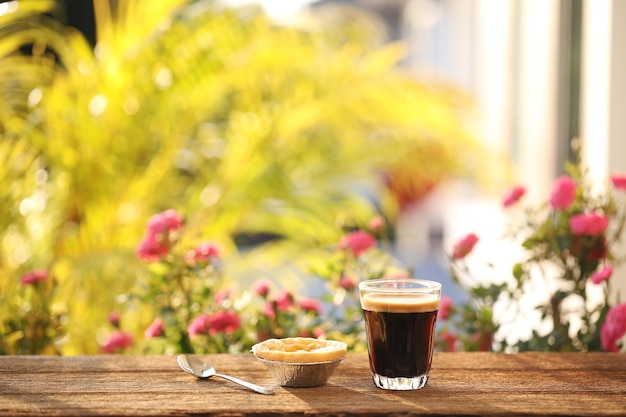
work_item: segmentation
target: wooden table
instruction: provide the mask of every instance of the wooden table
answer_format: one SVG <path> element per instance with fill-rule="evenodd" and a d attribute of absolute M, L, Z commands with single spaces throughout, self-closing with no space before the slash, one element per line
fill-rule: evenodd
<path fill-rule="evenodd" d="M 441 353 L 435 355 L 429 383 L 423 390 L 410 392 L 386 391 L 376 388 L 371 381 L 366 354 L 350 354 L 338 367 L 327 385 L 314 388 L 277 388 L 275 395 L 266 396 L 254 393 L 222 379 L 199 380 L 179 370 L 174 356 L 88 356 L 66 357 L 36 356 L 0 356 L 0 416 L 255 416 L 301 415 L 320 416 L 504 415 L 565 415 L 570 416 L 599 415 L 626 415 L 626 355 L 599 353 L 527 353 L 511 355 L 488 353 Z M 205 355 L 201 358 L 214 365 L 219 371 L 262 384 L 272 385 L 273 381 L 263 365 L 250 354 L 232 355 Z"/>

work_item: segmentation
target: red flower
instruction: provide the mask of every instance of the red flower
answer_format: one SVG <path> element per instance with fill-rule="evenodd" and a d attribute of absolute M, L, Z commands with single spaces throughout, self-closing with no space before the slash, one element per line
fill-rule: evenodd
<path fill-rule="evenodd" d="M 48 280 L 49 276 L 48 272 L 43 269 L 38 269 L 26 273 L 21 276 L 20 281 L 22 285 L 26 285 L 33 284 L 33 285 L 38 282 Z"/>
<path fill-rule="evenodd" d="M 214 300 L 215 304 L 222 304 L 222 303 L 230 298 L 235 296 L 236 294 L 235 290 L 228 288 L 222 288 L 215 293 Z"/>
<path fill-rule="evenodd" d="M 383 228 L 384 224 L 384 220 L 382 216 L 374 216 L 369 222 L 369 227 L 372 231 L 377 232 L 381 230 Z"/>
<path fill-rule="evenodd" d="M 188 332 L 191 337 L 208 333 L 212 335 L 219 333 L 231 333 L 237 330 L 241 327 L 241 321 L 239 317 L 235 312 L 221 310 L 211 315 L 202 314 L 198 316 L 192 321 L 188 327 Z"/>
<path fill-rule="evenodd" d="M 319 314 L 321 310 L 321 305 L 317 300 L 309 298 L 304 298 L 306 299 L 302 299 L 299 303 L 301 309 L 305 311 L 315 312 L 313 313 Z"/>
<path fill-rule="evenodd" d="M 316 338 L 322 338 L 325 334 L 325 333 L 324 329 L 320 327 L 315 327 L 317 328 L 313 329 L 313 337 Z"/>
<path fill-rule="evenodd" d="M 324 329 L 319 327 L 317 327 L 311 330 L 304 329 L 306 330 L 301 330 L 298 337 L 314 338 L 318 339 L 323 337 L 325 334 Z"/>
<path fill-rule="evenodd" d="M 445 320 L 449 318 L 454 308 L 453 303 L 451 298 L 447 296 L 441 298 L 438 313 L 438 319 L 443 320 Z"/>
<path fill-rule="evenodd" d="M 456 346 L 458 341 L 458 337 L 449 331 L 446 330 L 441 333 L 440 333 L 439 337 L 441 341 L 443 344 L 443 350 L 447 352 L 453 352 L 456 350 Z"/>
<path fill-rule="evenodd" d="M 193 337 L 202 334 L 207 333 L 208 329 L 208 315 L 203 313 L 196 317 L 192 321 L 189 325 L 187 330 L 190 337 Z"/>
<path fill-rule="evenodd" d="M 373 236 L 366 232 L 361 230 L 356 231 L 348 233 L 340 240 L 339 245 L 339 249 L 349 249 L 352 254 L 357 257 L 364 252 L 368 250 L 376 245 L 376 240 Z"/>
<path fill-rule="evenodd" d="M 206 321 L 209 327 L 209 332 L 212 336 L 218 333 L 226 333 L 230 334 L 237 330 L 241 327 L 241 321 L 238 315 L 234 312 L 230 311 L 221 310 L 207 317 Z"/>
<path fill-rule="evenodd" d="M 570 228 L 575 235 L 580 235 L 597 236 L 602 234 L 608 226 L 609 221 L 606 217 L 595 212 L 589 213 L 581 213 L 572 216 L 569 221 Z"/>
<path fill-rule="evenodd" d="M 115 327 L 119 327 L 120 321 L 120 316 L 118 312 L 110 312 L 107 318 L 110 324 Z"/>
<path fill-rule="evenodd" d="M 129 347 L 133 344 L 133 338 L 132 334 L 125 332 L 117 331 L 113 333 L 101 348 L 104 353 L 112 354 L 120 352 Z"/>
<path fill-rule="evenodd" d="M 601 340 L 604 350 L 610 352 L 618 352 L 619 348 L 617 342 L 626 335 L 626 303 L 621 303 L 610 309 L 604 322 L 601 329 Z"/>
<path fill-rule="evenodd" d="M 339 286 L 348 291 L 354 289 L 357 285 L 356 281 L 354 278 L 347 276 L 342 276 L 339 281 Z"/>
<path fill-rule="evenodd" d="M 598 270 L 597 270 L 592 274 L 590 278 L 593 283 L 597 285 L 604 281 L 608 280 L 612 275 L 613 271 L 613 267 L 610 265 L 606 265 L 606 266 Z"/>
<path fill-rule="evenodd" d="M 568 208 L 573 202 L 575 198 L 577 186 L 575 181 L 570 176 L 563 176 L 555 179 L 550 197 L 550 205 L 557 210 L 563 210 Z"/>
<path fill-rule="evenodd" d="M 612 176 L 611 175 L 610 179 L 614 188 L 624 190 L 626 190 L 626 174 L 617 174 Z"/>
<path fill-rule="evenodd" d="M 139 245 L 136 254 L 139 258 L 148 261 L 157 261 L 168 254 L 172 243 L 176 241 L 177 237 L 177 233 L 183 225 L 183 219 L 181 215 L 172 208 L 161 213 L 156 214 L 149 219 L 146 233 Z"/>
<path fill-rule="evenodd" d="M 157 261 L 159 260 L 169 253 L 169 244 L 157 240 L 156 236 L 148 234 L 143 238 L 138 247 L 136 251 L 136 256 L 146 261 L 151 262 Z"/>
<path fill-rule="evenodd" d="M 479 239 L 477 235 L 472 233 L 467 235 L 457 242 L 453 249 L 453 257 L 456 259 L 461 259 L 468 255 L 473 249 L 473 248 Z"/>
<path fill-rule="evenodd" d="M 144 335 L 145 339 L 150 339 L 156 337 L 162 336 L 164 331 L 164 323 L 161 317 L 155 319 L 149 327 L 145 330 Z"/>
<path fill-rule="evenodd" d="M 148 222 L 148 234 L 157 235 L 167 233 L 171 233 L 180 230 L 183 224 L 183 217 L 179 213 L 172 209 L 168 209 L 151 217 Z"/>
<path fill-rule="evenodd" d="M 505 208 L 515 204 L 517 202 L 525 195 L 526 189 L 522 186 L 516 186 L 510 190 L 506 195 L 502 203 Z"/>

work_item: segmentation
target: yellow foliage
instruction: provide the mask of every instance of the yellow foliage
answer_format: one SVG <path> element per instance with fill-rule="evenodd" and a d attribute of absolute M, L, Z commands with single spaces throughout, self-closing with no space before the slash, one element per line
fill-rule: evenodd
<path fill-rule="evenodd" d="M 0 85 L 5 100 L 0 101 L 0 156 L 0 203 L 6 216 L 1 218 L 0 287 L 30 269 L 44 267 L 59 275 L 59 297 L 68 308 L 70 337 L 64 347 L 66 353 L 95 352 L 97 331 L 116 302 L 115 296 L 131 287 L 143 270 L 133 253 L 150 215 L 171 207 L 186 215 L 190 234 L 183 237 L 183 243 L 205 238 L 217 239 L 232 254 L 237 250 L 235 236 L 248 233 L 271 233 L 303 246 L 334 243 L 338 236 L 334 219 L 343 214 L 365 221 L 377 211 L 371 197 L 381 191 L 379 174 L 408 152 L 429 156 L 434 141 L 447 150 L 429 161 L 429 169 L 444 177 L 465 172 L 464 161 L 477 149 L 461 122 L 456 93 L 422 83 L 394 68 L 402 53 L 402 45 L 393 44 L 374 50 L 326 32 L 276 25 L 255 7 L 229 9 L 214 1 L 152 0 L 125 0 L 112 11 L 107 0 L 95 0 L 98 42 L 94 51 L 79 33 L 42 14 L 55 3 L 46 1 L 14 1 L 0 17 Z M 28 201 L 40 203 L 24 210 Z M 0 322 L 10 313 L 2 310 Z"/>

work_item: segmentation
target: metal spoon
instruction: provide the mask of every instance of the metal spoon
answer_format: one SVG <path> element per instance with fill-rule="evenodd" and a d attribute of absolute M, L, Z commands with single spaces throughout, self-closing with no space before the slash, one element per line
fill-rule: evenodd
<path fill-rule="evenodd" d="M 267 395 L 274 394 L 274 390 L 268 387 L 264 387 L 227 375 L 216 373 L 216 370 L 210 365 L 206 364 L 194 357 L 186 355 L 180 355 L 176 358 L 180 368 L 184 371 L 199 378 L 209 378 L 213 376 L 220 377 L 241 385 L 258 393 Z"/>

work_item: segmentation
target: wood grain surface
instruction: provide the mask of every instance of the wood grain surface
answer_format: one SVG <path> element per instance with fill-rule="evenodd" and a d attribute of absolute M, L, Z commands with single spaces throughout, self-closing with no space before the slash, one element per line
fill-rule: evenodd
<path fill-rule="evenodd" d="M 46 356 L 0 356 L 0 416 L 322 416 L 380 416 L 455 415 L 460 416 L 541 415 L 585 416 L 626 415 L 626 355 L 599 353 L 533 353 L 508 355 L 491 353 L 435 353 L 429 384 L 423 390 L 409 392 L 387 391 L 376 388 L 371 381 L 366 354 L 350 354 L 338 367 L 326 386 L 311 388 L 277 388 L 275 395 L 267 396 L 257 394 L 225 380 L 216 378 L 200 380 L 179 370 L 175 356 L 113 356 L 105 355 L 66 357 Z M 261 384 L 274 385 L 273 380 L 262 364 L 250 354 L 232 355 L 202 355 L 203 360 L 214 365 L 219 372 L 226 373 Z"/>

